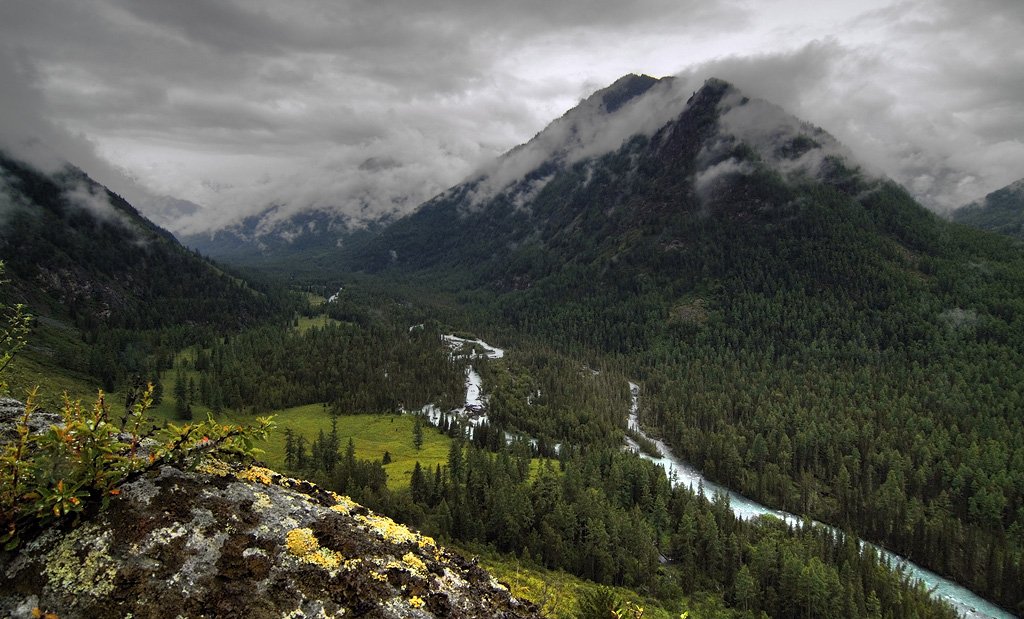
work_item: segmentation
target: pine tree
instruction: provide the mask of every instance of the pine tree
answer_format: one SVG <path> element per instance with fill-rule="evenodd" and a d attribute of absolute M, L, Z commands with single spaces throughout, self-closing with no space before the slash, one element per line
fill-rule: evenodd
<path fill-rule="evenodd" d="M 424 441 L 422 423 L 421 418 L 417 415 L 415 419 L 413 430 L 413 443 L 417 451 L 421 449 Z"/>
<path fill-rule="evenodd" d="M 294 432 L 289 428 L 284 428 L 285 450 L 285 455 L 284 460 L 285 468 L 291 470 L 296 467 L 296 444 Z"/>
<path fill-rule="evenodd" d="M 175 403 L 175 409 L 176 415 L 180 418 L 184 418 L 188 409 L 188 397 L 186 377 L 179 367 L 176 377 L 174 389 Z"/>
<path fill-rule="evenodd" d="M 419 460 L 415 464 L 410 480 L 410 491 L 413 501 L 421 504 L 426 502 L 427 490 L 423 472 Z"/>

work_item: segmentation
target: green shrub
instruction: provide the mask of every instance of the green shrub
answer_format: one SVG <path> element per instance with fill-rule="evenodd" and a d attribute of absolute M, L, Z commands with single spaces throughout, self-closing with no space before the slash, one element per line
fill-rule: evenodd
<path fill-rule="evenodd" d="M 17 546 L 26 533 L 60 521 L 74 522 L 86 510 L 102 507 L 120 492 L 119 487 L 137 477 L 167 464 L 189 469 L 208 457 L 231 458 L 250 458 L 256 454 L 255 442 L 265 439 L 272 426 L 271 418 L 257 418 L 256 426 L 222 425 L 212 419 L 180 426 L 168 423 L 162 428 L 143 429 L 146 411 L 152 405 L 153 387 L 151 383 L 120 420 L 113 420 L 102 390 L 90 409 L 65 395 L 58 422 L 37 433 L 30 432 L 29 422 L 36 411 L 37 389 L 29 394 L 13 441 L 0 446 L 0 543 L 8 550 Z M 23 306 L 10 306 L 0 301 L 0 372 L 25 344 L 29 320 Z"/>

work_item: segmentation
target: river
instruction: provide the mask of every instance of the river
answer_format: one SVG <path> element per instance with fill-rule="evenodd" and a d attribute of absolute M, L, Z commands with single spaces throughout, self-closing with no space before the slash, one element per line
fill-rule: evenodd
<path fill-rule="evenodd" d="M 627 438 L 627 443 L 643 457 L 661 466 L 675 485 L 685 485 L 695 491 L 700 485 L 708 497 L 718 494 L 727 496 L 733 512 L 741 519 L 749 519 L 764 515 L 770 515 L 792 524 L 799 524 L 804 520 L 792 513 L 767 507 L 706 478 L 693 466 L 675 456 L 666 444 L 645 434 L 641 428 L 638 419 L 640 387 L 630 381 L 631 403 L 627 426 L 639 435 L 655 444 L 661 457 L 656 457 L 643 453 L 635 442 Z M 980 597 L 966 588 L 916 564 L 901 556 L 864 540 L 858 540 L 862 547 L 871 546 L 892 565 L 898 566 L 911 576 L 921 581 L 936 596 L 951 604 L 963 617 L 971 619 L 979 618 L 1014 619 L 1014 615 Z M 836 530 L 835 528 L 817 521 L 812 521 L 814 525 Z"/>
<path fill-rule="evenodd" d="M 662 441 L 649 436 L 641 429 L 638 418 L 640 386 L 630 381 L 631 404 L 627 423 L 629 428 L 655 445 L 660 455 L 656 457 L 643 453 L 635 442 L 627 437 L 627 444 L 643 457 L 661 466 L 665 471 L 674 485 L 685 485 L 695 491 L 701 486 L 707 496 L 724 495 L 728 497 L 730 506 L 737 517 L 746 520 L 765 515 L 773 516 L 793 525 L 801 524 L 805 520 L 794 514 L 764 506 L 703 476 L 695 467 L 675 456 L 670 448 Z M 913 577 L 919 580 L 936 596 L 951 604 L 961 616 L 970 619 L 1014 619 L 1014 615 L 984 599 L 968 589 L 916 564 L 901 556 L 864 540 L 857 540 L 862 547 L 871 547 L 893 566 L 897 566 Z M 483 409 L 486 405 L 480 376 L 470 364 L 466 368 L 466 404 L 452 413 L 459 414 L 467 423 L 467 434 L 471 439 L 473 427 L 488 421 Z M 506 351 L 479 340 L 464 339 L 451 335 L 443 335 L 443 340 L 452 350 L 453 357 L 470 360 L 479 358 L 502 359 Z M 435 426 L 440 419 L 441 411 L 431 404 L 422 410 Z M 814 526 L 826 527 L 841 533 L 829 525 L 812 520 Z M 506 432 L 506 443 L 515 438 Z"/>

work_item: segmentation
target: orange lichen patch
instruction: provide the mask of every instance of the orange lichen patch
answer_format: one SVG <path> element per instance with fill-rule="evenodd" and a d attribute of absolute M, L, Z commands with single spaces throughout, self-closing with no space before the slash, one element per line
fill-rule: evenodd
<path fill-rule="evenodd" d="M 252 466 L 236 475 L 237 478 L 243 480 L 268 485 L 273 483 L 273 477 L 278 474 L 267 468 Z"/>

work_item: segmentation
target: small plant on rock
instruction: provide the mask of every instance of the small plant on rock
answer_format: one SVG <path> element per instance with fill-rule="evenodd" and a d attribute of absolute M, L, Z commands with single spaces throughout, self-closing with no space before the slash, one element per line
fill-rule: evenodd
<path fill-rule="evenodd" d="M 223 425 L 210 418 L 205 421 L 181 425 L 167 424 L 162 428 L 142 431 L 145 414 L 152 402 L 153 386 L 149 386 L 129 412 L 124 429 L 113 421 L 102 391 L 90 409 L 66 397 L 61 410 L 61 421 L 40 434 L 30 434 L 28 422 L 35 409 L 35 391 L 27 399 L 16 441 L 3 447 L 0 453 L 0 541 L 7 550 L 17 546 L 23 532 L 80 514 L 87 508 L 105 506 L 126 482 L 166 465 L 189 469 L 209 457 L 245 459 L 257 455 L 256 441 L 265 439 L 272 426 L 271 418 L 258 418 L 256 426 Z"/>
<path fill-rule="evenodd" d="M 148 408 L 152 405 L 153 387 L 151 383 L 120 420 L 113 420 L 102 390 L 90 408 L 65 396 L 58 421 L 42 432 L 31 433 L 29 423 L 36 411 L 37 390 L 29 393 L 17 427 L 17 438 L 6 444 L 0 444 L 0 543 L 6 551 L 17 547 L 25 533 L 59 521 L 75 521 L 83 511 L 105 506 L 126 482 L 166 465 L 189 469 L 208 457 L 246 459 L 257 455 L 256 441 L 265 439 L 272 426 L 271 418 L 258 418 L 255 426 L 223 425 L 210 418 L 202 422 L 177 425 L 168 423 L 162 428 L 143 429 Z M 21 306 L 10 308 L 0 302 L 0 371 L 24 345 L 29 319 Z"/>

